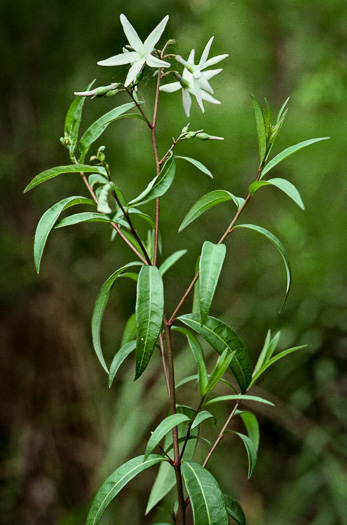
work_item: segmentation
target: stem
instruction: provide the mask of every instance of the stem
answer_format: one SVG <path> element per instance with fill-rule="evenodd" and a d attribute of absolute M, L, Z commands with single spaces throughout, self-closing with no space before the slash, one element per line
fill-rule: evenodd
<path fill-rule="evenodd" d="M 176 139 L 172 138 L 173 143 L 169 149 L 159 162 L 160 167 L 164 162 L 168 156 L 180 140 L 182 140 L 182 136 L 181 135 Z"/>
<path fill-rule="evenodd" d="M 173 463 L 176 479 L 178 502 L 178 513 L 180 517 L 181 525 L 185 525 L 185 506 L 182 481 L 181 468 L 181 460 L 179 451 L 178 432 L 177 426 L 172 429 L 173 439 L 174 461 Z M 169 380 L 170 414 L 176 414 L 176 399 L 175 388 L 174 365 L 172 349 L 171 330 L 164 314 L 164 329 L 166 346 L 168 363 Z"/>
<path fill-rule="evenodd" d="M 136 105 L 141 114 L 144 118 L 146 122 L 148 127 L 151 129 L 152 125 L 148 118 L 142 109 L 141 105 L 138 103 L 133 94 L 131 90 L 127 87 L 125 88 L 131 98 Z"/>
<path fill-rule="evenodd" d="M 160 346 L 160 355 L 162 360 L 163 370 L 164 375 L 168 393 L 170 399 L 170 387 L 167 369 L 167 365 L 166 363 L 165 356 L 163 334 L 160 334 L 159 338 Z"/>
<path fill-rule="evenodd" d="M 238 403 L 236 403 L 233 409 L 226 422 L 222 428 L 215 442 L 209 452 L 203 464 L 203 467 L 205 467 L 211 456 L 219 443 L 222 439 L 224 435 L 224 433 L 228 426 L 237 409 L 239 405 L 239 401 Z"/>
<path fill-rule="evenodd" d="M 161 76 L 161 69 L 159 68 L 158 72 L 153 113 L 153 118 L 151 128 L 151 135 L 156 167 L 156 173 L 158 177 L 160 170 L 160 164 L 158 154 L 157 144 L 156 137 L 156 127 L 158 111 L 159 96 L 159 92 Z M 157 263 L 158 243 L 159 237 L 160 206 L 160 198 L 156 198 L 156 203 L 155 229 L 154 247 L 153 254 L 153 265 L 155 266 Z"/>
<path fill-rule="evenodd" d="M 233 219 L 228 227 L 220 239 L 217 244 L 221 244 L 234 229 L 235 224 L 245 207 L 249 201 L 252 195 L 249 192 L 242 206 L 241 206 L 237 211 Z M 177 314 L 189 295 L 197 281 L 199 276 L 199 272 L 197 272 L 189 286 L 186 291 L 170 318 L 168 322 L 169 326 L 173 324 Z M 262 170 L 262 166 L 258 167 L 258 172 L 256 182 L 260 180 Z"/>
<path fill-rule="evenodd" d="M 117 224 L 113 222 L 109 224 L 116 230 L 119 235 L 123 240 L 131 249 L 143 263 L 147 265 L 151 263 L 149 259 L 149 263 L 125 236 L 122 232 Z M 85 172 L 80 172 L 82 179 L 93 199 L 96 204 L 98 204 L 98 200 L 84 173 Z M 77 160 L 75 157 L 74 161 L 77 165 Z"/>

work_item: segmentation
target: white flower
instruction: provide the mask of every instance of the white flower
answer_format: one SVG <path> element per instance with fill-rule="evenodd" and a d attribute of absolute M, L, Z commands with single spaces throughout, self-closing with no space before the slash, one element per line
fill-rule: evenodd
<path fill-rule="evenodd" d="M 190 117 L 191 99 L 191 94 L 195 96 L 202 111 L 204 112 L 203 100 L 215 104 L 220 104 L 220 102 L 210 95 L 214 93 L 209 80 L 222 71 L 222 68 L 205 71 L 205 69 L 219 62 L 228 56 L 228 54 L 219 55 L 208 60 L 208 56 L 214 37 L 210 38 L 203 52 L 198 65 L 195 65 L 195 50 L 193 49 L 190 54 L 187 61 L 177 56 L 177 61 L 185 66 L 182 76 L 183 81 L 171 83 L 161 86 L 160 90 L 167 92 L 173 92 L 182 89 L 182 97 L 184 110 L 187 116 Z"/>
<path fill-rule="evenodd" d="M 129 71 L 124 85 L 127 86 L 135 80 L 145 63 L 149 66 L 157 68 L 170 66 L 170 64 L 153 56 L 152 53 L 156 44 L 159 40 L 166 26 L 169 16 L 166 16 L 151 33 L 144 42 L 141 41 L 137 33 L 124 14 L 120 14 L 120 19 L 126 36 L 130 45 L 134 51 L 126 52 L 116 55 L 105 60 L 99 61 L 98 64 L 104 66 L 115 66 L 127 64 L 132 64 Z"/>

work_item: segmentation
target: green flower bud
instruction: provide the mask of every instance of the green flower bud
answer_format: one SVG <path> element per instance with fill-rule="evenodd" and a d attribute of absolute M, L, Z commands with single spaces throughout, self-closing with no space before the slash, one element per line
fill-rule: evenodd
<path fill-rule="evenodd" d="M 218 140 L 220 141 L 225 139 L 222 137 L 208 135 L 207 133 L 197 133 L 196 136 L 198 138 L 201 140 Z"/>

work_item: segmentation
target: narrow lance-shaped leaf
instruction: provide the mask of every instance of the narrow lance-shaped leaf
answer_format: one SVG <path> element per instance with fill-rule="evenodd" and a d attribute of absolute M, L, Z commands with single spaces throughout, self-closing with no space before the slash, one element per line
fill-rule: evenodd
<path fill-rule="evenodd" d="M 232 431 L 232 433 L 239 436 L 243 442 L 247 452 L 248 458 L 248 479 L 251 477 L 254 471 L 256 465 L 257 459 L 257 451 L 251 439 L 247 436 L 241 433 L 236 432 Z"/>
<path fill-rule="evenodd" d="M 198 161 L 195 159 L 188 157 L 183 156 L 179 156 L 175 155 L 175 158 L 179 158 L 185 160 L 193 165 L 197 168 L 202 172 L 212 178 L 213 178 L 213 176 L 210 170 L 199 161 Z"/>
<path fill-rule="evenodd" d="M 252 375 L 254 376 L 257 372 L 263 365 L 266 362 L 270 359 L 277 346 L 280 336 L 280 331 L 271 339 L 271 330 L 268 330 L 264 344 L 261 353 L 260 353 Z"/>
<path fill-rule="evenodd" d="M 274 406 L 272 402 L 269 401 L 258 396 L 252 396 L 243 394 L 239 394 L 235 395 L 232 394 L 230 395 L 219 396 L 208 401 L 204 403 L 204 407 L 212 404 L 229 401 L 234 401 L 238 403 L 242 401 L 251 401 L 269 405 Z"/>
<path fill-rule="evenodd" d="M 229 192 L 225 190 L 215 190 L 210 192 L 199 199 L 191 208 L 184 218 L 179 228 L 179 232 L 185 228 L 204 213 L 204 212 L 220 203 L 232 200 L 239 210 L 243 203 L 244 203 L 244 199 L 235 196 Z"/>
<path fill-rule="evenodd" d="M 117 210 L 117 204 L 114 195 L 115 190 L 117 189 L 116 185 L 112 182 L 108 182 L 107 184 L 103 185 L 99 194 L 98 199 L 98 212 L 108 214 L 110 214 Z"/>
<path fill-rule="evenodd" d="M 175 485 L 176 481 L 174 470 L 172 466 L 166 462 L 164 462 L 160 465 L 157 477 L 152 487 L 146 510 L 146 515 L 166 496 Z M 181 423 L 178 428 L 179 446 L 180 453 L 182 450 L 183 444 L 189 425 L 190 421 L 195 415 L 195 411 L 187 407 L 177 406 L 177 411 L 186 415 L 189 419 L 185 422 Z M 193 439 L 189 440 L 186 445 L 183 458 L 189 460 L 193 458 L 195 452 L 197 440 L 199 432 L 199 428 L 191 429 L 190 435 Z M 164 449 L 168 454 L 171 449 L 173 441 L 171 432 L 165 435 L 164 444 Z"/>
<path fill-rule="evenodd" d="M 82 164 L 74 164 L 72 165 L 55 167 L 47 170 L 41 173 L 34 177 L 34 178 L 25 189 L 24 192 L 25 193 L 30 190 L 42 183 L 54 178 L 60 174 L 71 173 L 98 173 L 102 175 L 106 176 L 106 172 L 104 168 L 99 166 L 93 166 Z"/>
<path fill-rule="evenodd" d="M 184 328 L 172 326 L 172 330 L 177 331 L 183 334 L 187 337 L 188 343 L 198 367 L 199 378 L 200 390 L 201 397 L 203 397 L 206 393 L 207 386 L 208 382 L 208 377 L 202 349 L 200 344 L 196 337 Z"/>
<path fill-rule="evenodd" d="M 101 117 L 92 124 L 85 132 L 81 138 L 79 144 L 79 162 L 83 162 L 88 152 L 91 145 L 98 139 L 108 126 L 108 125 L 121 117 L 125 113 L 137 105 L 133 102 L 131 102 L 115 108 L 110 111 Z"/>
<path fill-rule="evenodd" d="M 287 158 L 291 155 L 304 148 L 319 141 L 327 140 L 331 137 L 320 137 L 322 138 L 317 138 L 304 141 L 290 147 L 286 149 L 280 153 L 269 162 L 266 165 L 262 171 L 261 178 L 267 173 L 274 167 L 281 162 Z"/>
<path fill-rule="evenodd" d="M 149 362 L 161 329 L 164 309 L 164 295 L 162 278 L 157 267 L 153 266 L 143 266 L 140 271 L 137 288 L 136 309 L 137 340 L 136 351 L 136 370 L 135 379 L 139 378 L 146 368 Z"/>
<path fill-rule="evenodd" d="M 225 505 L 225 500 L 217 482 L 211 474 L 203 467 L 197 463 L 190 461 L 184 461 L 182 464 L 182 473 L 193 511 L 194 523 L 206 525 L 229 525 L 229 520 Z"/>
<path fill-rule="evenodd" d="M 95 206 L 94 201 L 81 196 L 73 196 L 62 200 L 54 205 L 43 214 L 37 226 L 34 239 L 34 260 L 37 273 L 39 273 L 42 254 L 49 235 L 53 227 L 63 210 L 78 204 L 86 204 Z"/>
<path fill-rule="evenodd" d="M 281 311 L 288 296 L 289 291 L 291 283 L 291 269 L 289 259 L 287 254 L 282 244 L 272 233 L 265 229 L 261 227 L 251 224 L 241 224 L 234 227 L 236 228 L 245 228 L 253 230 L 263 235 L 271 241 L 275 245 L 279 252 L 283 260 L 285 267 L 287 280 L 286 291 L 283 303 L 282 302 Z"/>
<path fill-rule="evenodd" d="M 229 349 L 226 349 L 219 357 L 215 366 L 209 378 L 208 385 L 207 383 L 206 393 L 210 392 L 217 384 L 219 382 L 229 366 L 233 358 L 233 354 L 231 353 Z"/>
<path fill-rule="evenodd" d="M 108 216 L 100 213 L 86 212 L 81 212 L 83 213 L 78 213 L 64 218 L 59 221 L 55 224 L 54 229 L 58 229 L 64 227 L 78 224 L 86 222 L 99 222 L 110 223 L 114 222 L 122 226 L 128 227 L 127 223 L 121 219 L 117 218 L 111 218 Z"/>
<path fill-rule="evenodd" d="M 144 456 L 139 456 L 130 460 L 114 471 L 101 486 L 94 499 L 86 521 L 86 525 L 97 525 L 100 521 L 104 512 L 112 500 L 126 485 L 130 481 L 136 476 L 145 470 L 166 460 L 162 456 L 156 455 L 152 455 L 144 462 Z"/>
<path fill-rule="evenodd" d="M 174 158 L 172 155 L 165 163 L 159 175 L 154 178 L 148 185 L 146 189 L 137 197 L 128 203 L 129 207 L 136 205 L 142 205 L 153 200 L 162 196 L 167 192 L 171 185 L 174 179 L 176 170 Z"/>
<path fill-rule="evenodd" d="M 270 185 L 278 188 L 290 197 L 301 209 L 305 209 L 302 199 L 298 190 L 292 183 L 285 179 L 279 178 L 275 178 L 265 181 L 258 181 L 251 184 L 249 188 L 250 193 L 253 194 L 257 191 L 262 187 Z"/>
<path fill-rule="evenodd" d="M 294 347 L 286 350 L 276 355 L 262 366 L 252 378 L 251 382 L 250 383 L 249 388 L 253 385 L 264 371 L 277 361 L 290 354 L 306 347 L 308 345 L 301 345 L 303 346 Z"/>
<path fill-rule="evenodd" d="M 190 418 L 184 414 L 180 414 L 176 413 L 169 416 L 164 419 L 153 432 L 147 444 L 144 457 L 145 461 L 147 458 L 168 432 L 170 432 L 173 428 L 186 421 L 190 421 Z"/>
<path fill-rule="evenodd" d="M 216 422 L 216 418 L 208 411 L 206 410 L 202 410 L 204 411 L 199 412 L 193 422 L 191 429 L 193 429 L 198 426 L 208 419 L 213 419 L 215 423 Z"/>
<path fill-rule="evenodd" d="M 159 268 L 159 270 L 162 276 L 179 260 L 182 256 L 186 254 L 188 250 L 184 249 L 183 250 L 179 250 L 170 255 L 161 265 Z"/>
<path fill-rule="evenodd" d="M 135 266 L 140 266 L 143 264 L 139 262 L 131 262 L 116 271 L 106 280 L 101 289 L 97 298 L 92 317 L 92 337 L 94 349 L 101 364 L 108 374 L 109 371 L 104 358 L 101 345 L 101 325 L 105 309 L 113 286 L 118 277 L 130 267 Z"/>
<path fill-rule="evenodd" d="M 207 319 L 214 295 L 226 253 L 226 246 L 223 244 L 214 244 L 206 240 L 203 245 L 199 267 L 199 279 L 200 309 L 201 321 L 203 325 Z"/>
<path fill-rule="evenodd" d="M 216 318 L 209 316 L 204 325 L 201 325 L 201 319 L 199 314 L 186 314 L 177 318 L 182 322 L 191 328 L 203 337 L 219 354 L 223 353 L 225 349 L 229 349 L 234 357 L 230 363 L 230 367 L 243 393 L 246 390 L 251 380 L 252 373 L 248 354 L 243 342 L 233 329 L 223 322 Z"/>
<path fill-rule="evenodd" d="M 110 367 L 109 376 L 109 387 L 111 387 L 113 381 L 117 373 L 119 368 L 126 358 L 135 350 L 136 346 L 136 341 L 132 341 L 127 343 L 118 350 L 114 357 Z"/>
<path fill-rule="evenodd" d="M 136 320 L 135 313 L 133 313 L 129 318 L 126 323 L 122 337 L 121 343 L 121 347 L 130 342 L 134 339 L 136 338 Z"/>
<path fill-rule="evenodd" d="M 76 97 L 70 106 L 66 116 L 65 123 L 64 131 L 65 137 L 70 139 L 70 146 L 69 144 L 70 155 L 72 159 L 76 148 L 78 137 L 79 130 L 81 121 L 83 108 L 86 98 L 87 97 Z M 93 85 L 95 81 L 94 79 L 85 89 L 86 91 L 90 90 Z"/>
<path fill-rule="evenodd" d="M 260 160 L 261 165 L 265 157 L 267 144 L 266 143 L 266 133 L 263 112 L 259 104 L 252 94 L 252 99 L 254 108 L 256 123 L 257 132 L 259 148 Z"/>
<path fill-rule="evenodd" d="M 252 412 L 247 411 L 240 413 L 240 416 L 246 428 L 248 436 L 251 440 L 256 450 L 258 452 L 260 435 L 259 429 L 259 425 L 258 421 L 256 417 Z"/>
<path fill-rule="evenodd" d="M 224 497 L 226 505 L 226 509 L 228 513 L 228 515 L 234 519 L 238 525 L 246 525 L 246 520 L 245 515 L 239 503 L 233 498 L 228 495 L 224 494 Z"/>

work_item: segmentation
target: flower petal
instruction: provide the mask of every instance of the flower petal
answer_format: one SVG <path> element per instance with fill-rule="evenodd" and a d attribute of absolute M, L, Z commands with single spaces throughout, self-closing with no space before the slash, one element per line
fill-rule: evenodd
<path fill-rule="evenodd" d="M 214 38 L 214 36 L 212 36 L 208 42 L 203 52 L 199 63 L 199 67 L 203 67 L 205 63 L 207 60 L 210 49 Z"/>
<path fill-rule="evenodd" d="M 157 26 L 150 34 L 146 39 L 143 45 L 146 52 L 151 53 L 153 50 L 156 44 L 159 40 L 162 34 L 169 19 L 169 15 L 166 15 L 163 19 Z"/>
<path fill-rule="evenodd" d="M 201 88 L 202 89 L 208 92 L 213 94 L 214 92 L 205 75 L 204 76 L 203 72 L 198 80 L 199 85 Z"/>
<path fill-rule="evenodd" d="M 230 55 L 226 54 L 223 54 L 225 55 L 219 55 L 215 57 L 211 58 L 205 62 L 203 66 L 201 66 L 201 70 L 216 64 Z"/>
<path fill-rule="evenodd" d="M 213 104 L 220 104 L 222 103 L 213 97 L 208 93 L 202 90 L 201 91 L 201 95 L 202 99 Z"/>
<path fill-rule="evenodd" d="M 146 57 L 146 63 L 151 67 L 159 68 L 162 67 L 170 67 L 170 65 L 169 63 L 159 59 L 150 54 L 149 53 Z"/>
<path fill-rule="evenodd" d="M 137 76 L 140 71 L 145 63 L 145 60 L 139 60 L 135 62 L 134 62 L 129 71 L 126 80 L 123 86 L 127 86 L 136 79 Z"/>
<path fill-rule="evenodd" d="M 98 65 L 105 66 L 115 66 L 122 65 L 135 62 L 139 60 L 139 56 L 137 52 L 129 52 L 127 53 L 119 54 L 104 60 L 100 61 L 97 62 Z"/>
<path fill-rule="evenodd" d="M 133 48 L 135 51 L 139 51 L 143 46 L 143 44 L 138 35 L 136 31 L 125 16 L 126 15 L 122 14 L 120 16 L 120 20 L 122 24 L 124 32 L 127 38 L 129 43 Z"/>
<path fill-rule="evenodd" d="M 206 71 L 203 72 L 203 76 L 208 80 L 209 80 L 218 74 L 224 69 L 220 68 L 218 69 L 217 69 Z"/>
<path fill-rule="evenodd" d="M 160 86 L 160 91 L 162 91 L 170 93 L 177 91 L 182 88 L 182 84 L 181 86 L 180 82 L 174 82 L 172 83 L 171 83 Z"/>
<path fill-rule="evenodd" d="M 204 111 L 204 107 L 202 101 L 202 92 L 200 88 L 199 81 L 198 82 L 195 78 L 193 82 L 194 88 L 194 94 L 200 107 L 202 111 L 203 113 Z"/>
<path fill-rule="evenodd" d="M 183 107 L 187 117 L 189 118 L 190 114 L 191 103 L 192 103 L 190 94 L 189 93 L 186 89 L 183 89 L 182 92 L 182 97 Z"/>

